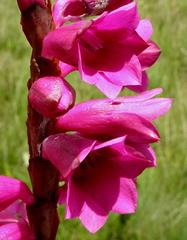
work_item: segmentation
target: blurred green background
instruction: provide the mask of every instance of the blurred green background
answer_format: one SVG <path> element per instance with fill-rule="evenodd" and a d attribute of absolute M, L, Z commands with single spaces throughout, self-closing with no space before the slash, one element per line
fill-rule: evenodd
<path fill-rule="evenodd" d="M 123 216 L 111 215 L 107 223 L 102 230 L 95 235 L 92 235 L 86 232 L 77 220 L 68 222 L 63 220 L 63 216 L 61 216 L 63 223 L 60 228 L 58 239 L 77 240 L 85 239 L 90 240 L 187 240 L 187 156 L 186 152 L 187 148 L 187 75 L 187 0 L 139 0 L 139 4 L 140 12 L 142 17 L 151 19 L 155 30 L 153 39 L 159 44 L 162 50 L 162 54 L 160 59 L 156 65 L 149 71 L 151 82 L 150 87 L 164 87 L 164 95 L 175 99 L 173 107 L 167 115 L 156 123 L 161 134 L 161 140 L 160 144 L 154 146 L 157 153 L 158 161 L 158 168 L 145 171 L 139 178 L 138 182 L 139 194 L 139 206 L 136 214 L 131 216 Z M 1 0 L 0 5 L 0 174 L 4 174 L 20 178 L 29 183 L 26 167 L 28 158 L 28 153 L 26 131 L 25 123 L 26 119 L 27 93 L 26 82 L 29 77 L 29 62 L 31 51 L 21 31 L 19 11 L 16 5 L 16 1 L 10 0 Z M 74 74 L 70 78 L 71 83 L 75 86 L 78 92 L 78 96 L 77 101 L 101 96 L 94 87 L 89 87 L 79 81 L 78 76 Z"/>

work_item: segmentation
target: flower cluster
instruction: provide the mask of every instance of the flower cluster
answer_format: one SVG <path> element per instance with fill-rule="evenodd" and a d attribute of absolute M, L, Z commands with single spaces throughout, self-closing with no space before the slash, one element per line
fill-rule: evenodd
<path fill-rule="evenodd" d="M 162 92 L 161 88 L 147 90 L 149 81 L 146 70 L 154 64 L 160 55 L 160 48 L 150 39 L 153 31 L 150 21 L 139 17 L 136 1 L 128 0 L 56 0 L 53 9 L 53 18 L 56 28 L 46 36 L 43 42 L 41 57 L 48 59 L 58 59 L 61 76 L 45 76 L 34 82 L 29 91 L 29 101 L 33 109 L 49 121 L 48 129 L 52 134 L 41 143 L 41 157 L 51 162 L 60 172 L 59 182 L 63 181 L 63 186 L 59 187 L 59 204 L 64 204 L 66 211 L 66 219 L 79 218 L 82 223 L 90 232 L 94 233 L 104 225 L 110 213 L 130 214 L 136 211 L 138 199 L 136 185 L 136 179 L 145 169 L 156 166 L 156 156 L 150 144 L 159 141 L 159 134 L 152 122 L 167 112 L 171 105 L 171 99 L 154 97 Z M 0 239 L 9 239 L 13 233 L 16 240 L 35 239 L 35 235 L 31 232 L 25 206 L 34 203 L 34 198 L 26 185 L 20 181 L 1 176 L 0 181 Z M 98 88 L 107 98 L 97 99 L 75 104 L 75 89 L 64 79 L 71 71 L 79 71 L 81 80 Z M 37 4 L 42 8 L 47 4 L 45 0 L 18 0 L 20 10 L 24 11 Z M 125 87 L 139 94 L 133 96 L 117 96 Z"/>

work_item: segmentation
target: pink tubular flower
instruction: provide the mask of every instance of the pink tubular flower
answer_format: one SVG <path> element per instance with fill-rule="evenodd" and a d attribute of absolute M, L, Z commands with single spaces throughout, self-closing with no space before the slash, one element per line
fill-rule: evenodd
<path fill-rule="evenodd" d="M 17 2 L 21 12 L 24 12 L 25 11 L 33 5 L 36 4 L 41 5 L 39 6 L 44 7 L 46 4 L 46 0 L 17 0 Z"/>
<path fill-rule="evenodd" d="M 0 176 L 0 240 L 12 240 L 10 239 L 18 240 L 23 240 L 27 239 L 30 240 L 34 240 L 35 238 L 29 226 L 28 221 L 26 210 L 26 204 L 32 204 L 34 201 L 33 195 L 28 188 L 24 183 L 18 180 L 10 178 L 11 177 Z"/>
<path fill-rule="evenodd" d="M 42 55 L 45 57 L 51 58 L 55 57 L 63 62 L 72 66 L 78 69 L 81 75 L 81 78 L 87 83 L 96 85 L 107 97 L 112 98 L 116 97 L 123 87 L 134 87 L 134 91 L 142 91 L 146 89 L 147 85 L 147 78 L 144 71 L 154 63 L 160 54 L 159 48 L 150 39 L 152 32 L 152 28 L 151 23 L 147 20 L 140 20 L 138 14 L 136 4 L 133 2 L 108 13 L 105 13 L 99 17 L 93 20 L 80 21 L 64 26 L 49 33 L 44 40 Z"/>
<path fill-rule="evenodd" d="M 118 137 L 125 135 L 127 135 L 127 139 L 134 142 L 144 143 L 148 143 L 156 141 L 159 139 L 159 135 L 157 131 L 151 122 L 167 112 L 171 105 L 171 99 L 163 98 L 159 98 L 151 99 L 156 95 L 162 92 L 162 89 L 158 89 L 150 90 L 136 96 L 126 97 L 119 97 L 114 100 L 104 99 L 92 100 L 75 105 L 70 111 L 61 117 L 57 118 L 56 122 L 55 127 L 57 131 L 65 132 L 70 131 L 76 131 L 87 136 L 99 139 L 102 139 Z"/>
<path fill-rule="evenodd" d="M 39 79 L 32 85 L 32 86 L 29 92 L 29 99 L 30 103 L 35 110 L 41 114 L 46 117 L 55 117 L 63 114 L 69 110 L 74 104 L 75 100 L 75 92 L 71 85 L 69 84 L 63 79 L 59 77 L 44 77 Z"/>
<path fill-rule="evenodd" d="M 71 135 L 61 134 L 53 135 L 44 140 L 42 147 L 42 153 L 43 157 L 51 161 L 60 172 L 66 184 L 61 190 L 60 203 L 64 203 L 66 207 L 66 218 L 69 219 L 78 217 L 86 228 L 93 233 L 100 229 L 105 223 L 110 212 L 116 213 L 127 214 L 134 213 L 137 206 L 137 198 L 136 185 L 134 179 L 146 168 L 155 166 L 156 162 L 155 156 L 153 151 L 147 144 L 131 144 L 125 143 L 125 137 L 116 138 L 106 142 L 99 142 L 85 138 L 76 134 Z M 71 146 L 71 153 L 69 150 L 69 146 Z"/>

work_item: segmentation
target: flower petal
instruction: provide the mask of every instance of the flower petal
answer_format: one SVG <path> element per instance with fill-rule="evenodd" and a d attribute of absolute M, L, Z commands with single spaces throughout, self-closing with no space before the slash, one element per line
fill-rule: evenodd
<path fill-rule="evenodd" d="M 57 58 L 62 61 L 68 64 L 76 67 L 77 65 L 77 45 L 76 41 L 79 35 L 80 35 L 90 26 L 91 22 L 92 21 L 79 21 L 66 26 L 62 26 L 62 27 L 51 32 L 45 37 L 43 43 L 42 56 L 48 58 Z"/>
<path fill-rule="evenodd" d="M 136 29 L 136 31 L 139 35 L 140 36 L 141 36 L 143 40 L 147 42 L 149 40 L 150 40 L 151 35 L 153 34 L 153 30 L 152 25 L 150 21 L 146 19 L 142 20 L 141 20 L 138 25 Z"/>
<path fill-rule="evenodd" d="M 133 113 L 145 118 L 150 121 L 156 120 L 159 117 L 165 114 L 170 108 L 172 104 L 172 99 L 168 98 L 158 98 L 152 99 L 147 98 L 146 94 L 150 94 L 148 90 L 145 94 L 144 92 L 141 96 L 128 97 L 121 97 L 116 99 L 115 101 L 121 103 L 121 108 L 119 103 L 119 107 L 118 111 L 122 110 L 126 113 Z M 143 99 L 145 96 L 145 101 L 143 101 Z M 141 99 L 142 97 L 142 101 Z"/>
<path fill-rule="evenodd" d="M 97 213 L 85 203 L 81 213 L 80 216 L 80 218 L 81 222 L 90 233 L 95 233 L 104 225 L 107 220 L 108 216 L 107 214 L 103 214 L 103 215 Z M 98 206 L 97 207 L 98 209 Z"/>
<path fill-rule="evenodd" d="M 117 101 L 126 103 L 131 102 L 139 102 L 148 100 L 156 96 L 157 95 L 161 94 L 163 91 L 163 89 L 161 88 L 156 88 L 154 89 L 145 91 L 135 96 L 119 97 L 115 100 Z"/>
<path fill-rule="evenodd" d="M 105 75 L 104 73 L 100 73 L 100 72 L 94 75 L 95 78 L 96 76 L 97 81 L 96 83 L 96 87 L 108 97 L 108 98 L 113 99 L 118 96 L 118 95 L 122 89 L 122 86 L 117 85 L 112 83 Z"/>
<path fill-rule="evenodd" d="M 61 61 L 59 63 L 60 70 L 61 68 L 62 77 L 65 77 L 66 76 L 73 71 L 77 70 L 74 66 L 67 64 Z"/>
<path fill-rule="evenodd" d="M 71 171 L 71 170 L 75 168 L 79 165 L 81 161 L 83 161 L 90 152 L 94 146 L 96 142 L 94 140 L 90 140 L 79 135 L 75 134 L 68 135 L 66 134 L 55 134 L 57 135 L 52 135 L 45 139 L 42 144 L 42 157 L 50 161 L 60 172 L 63 177 L 67 177 L 67 176 Z"/>
<path fill-rule="evenodd" d="M 152 66 L 157 60 L 159 57 L 161 52 L 159 47 L 152 41 L 147 42 L 149 43 L 149 47 L 142 52 L 138 57 L 141 64 L 143 70 L 145 70 Z"/>
<path fill-rule="evenodd" d="M 108 161 L 108 166 L 110 163 L 110 167 L 120 176 L 127 178 L 131 178 L 133 179 L 140 175 L 146 168 L 155 167 L 156 165 L 156 158 L 154 152 L 149 146 L 150 145 L 142 144 L 128 143 L 124 144 L 124 142 L 120 142 L 106 149 L 103 150 L 103 155 L 107 157 Z"/>
<path fill-rule="evenodd" d="M 138 12 L 137 10 L 137 6 L 135 2 L 134 2 L 127 5 L 125 5 L 107 14 L 104 14 L 94 20 L 93 27 L 100 31 L 103 30 L 108 30 L 112 31 L 118 29 L 124 29 L 126 28 L 131 29 L 135 29 L 138 24 L 139 20 Z"/>
<path fill-rule="evenodd" d="M 0 225 L 1 223 L 5 223 L 18 222 L 20 220 L 25 220 L 26 222 L 27 218 L 26 207 L 24 203 L 20 201 L 16 201 L 4 210 L 0 212 Z"/>
<path fill-rule="evenodd" d="M 79 62 L 78 66 L 81 76 L 82 80 L 90 84 L 95 84 L 98 89 L 102 92 L 108 97 L 111 98 L 115 98 L 120 92 L 122 88 L 122 86 L 114 84 L 107 78 L 103 72 L 99 72 L 89 66 L 86 65 L 82 59 L 81 51 L 80 48 L 80 44 L 79 47 Z"/>
<path fill-rule="evenodd" d="M 147 90 L 149 83 L 149 81 L 147 73 L 144 71 L 143 70 L 142 75 L 141 85 L 131 86 L 127 86 L 129 89 L 138 93 L 141 93 Z"/>
<path fill-rule="evenodd" d="M 142 73 L 141 64 L 140 66 L 139 60 L 134 54 L 130 59 L 128 63 L 125 63 L 123 67 L 117 71 L 115 72 L 109 71 L 105 71 L 105 74 L 107 78 L 108 78 L 110 82 L 116 85 L 123 86 L 128 86 L 141 85 Z"/>
<path fill-rule="evenodd" d="M 30 240 L 34 240 L 36 239 L 34 235 L 31 231 L 29 227 L 26 222 L 21 222 L 23 223 L 13 223 L 7 224 L 0 226 L 0 239 L 3 240 L 26 240 L 24 239 Z"/>
<path fill-rule="evenodd" d="M 124 142 L 126 138 L 126 136 L 124 136 L 122 137 L 116 138 L 108 141 L 102 142 L 98 142 L 93 149 L 93 151 L 108 147 L 121 143 L 124 145 Z"/>
<path fill-rule="evenodd" d="M 4 176 L 0 176 L 0 211 L 4 209 L 10 205 L 17 200 L 20 199 L 27 204 L 32 204 L 34 200 L 32 193 L 26 185 L 26 184 L 19 180 L 14 179 L 9 177 Z"/>
<path fill-rule="evenodd" d="M 125 214 L 129 214 L 134 213 L 137 207 L 137 197 L 138 199 L 137 193 L 136 186 L 135 182 L 131 179 L 124 178 L 120 178 L 120 189 L 119 194 L 115 203 L 112 209 L 112 212 L 116 213 Z"/>
<path fill-rule="evenodd" d="M 75 182 L 71 180 L 71 176 L 68 180 L 67 192 L 66 209 L 66 219 L 76 218 L 80 216 L 82 209 L 83 206 L 85 202 L 85 199 L 84 192 L 82 192 Z"/>
<path fill-rule="evenodd" d="M 159 135 L 156 129 L 149 121 L 142 117 L 134 113 L 129 113 L 123 110 L 120 106 L 121 103 L 113 104 L 105 102 L 104 104 L 99 104 L 99 100 L 97 103 L 92 105 L 88 103 L 83 103 L 76 106 L 66 114 L 61 117 L 57 119 L 55 128 L 59 131 L 77 131 L 88 136 L 93 137 L 98 139 L 107 138 L 112 138 L 119 137 L 124 135 L 128 135 L 128 139 L 132 141 L 146 143 L 158 141 Z"/>

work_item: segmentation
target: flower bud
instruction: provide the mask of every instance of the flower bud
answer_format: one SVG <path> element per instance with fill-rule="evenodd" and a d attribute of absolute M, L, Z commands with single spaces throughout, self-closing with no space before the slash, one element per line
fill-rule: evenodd
<path fill-rule="evenodd" d="M 46 1 L 44 0 L 17 0 L 17 2 L 21 12 L 23 12 L 27 10 L 29 8 L 34 4 L 37 4 L 41 6 L 42 7 L 44 7 L 46 3 Z"/>
<path fill-rule="evenodd" d="M 29 92 L 29 101 L 32 107 L 39 113 L 46 117 L 50 117 L 51 118 L 56 117 L 66 112 L 74 105 L 75 99 L 75 92 L 73 88 L 63 79 L 59 77 L 45 77 L 38 79 L 31 87 L 31 88 Z"/>

